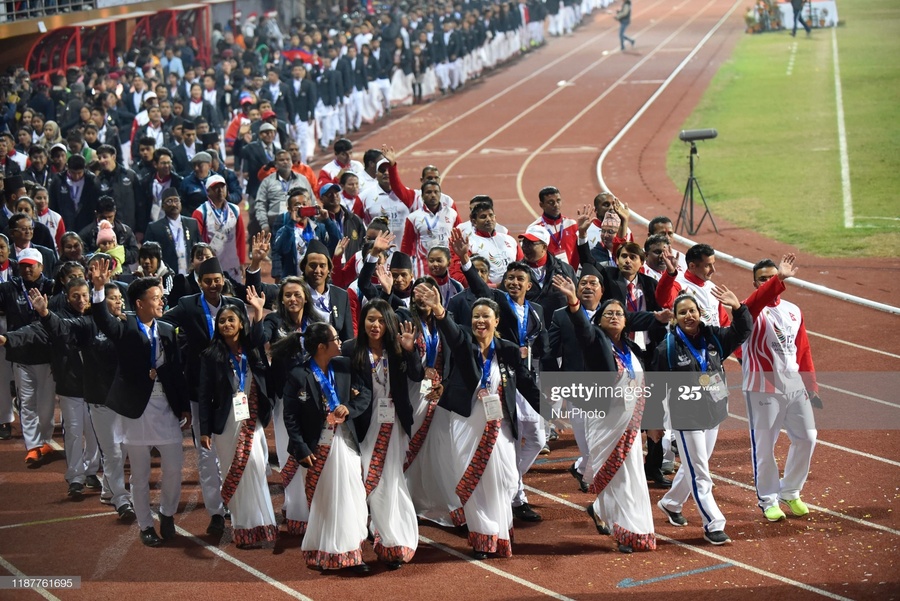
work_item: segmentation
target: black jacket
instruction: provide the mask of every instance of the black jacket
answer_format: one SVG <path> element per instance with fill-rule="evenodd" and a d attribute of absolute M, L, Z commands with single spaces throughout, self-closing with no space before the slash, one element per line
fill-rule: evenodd
<path fill-rule="evenodd" d="M 27 327 L 39 321 L 39 316 L 32 308 L 25 290 L 37 286 L 42 293 L 49 296 L 52 291 L 53 281 L 43 276 L 36 282 L 26 287 L 20 278 L 14 277 L 6 282 L 0 283 L 0 312 L 6 316 L 9 335 L 16 331 L 24 329 L 22 336 L 12 344 L 8 346 L 6 358 L 10 362 L 30 365 L 50 364 L 51 348 L 49 337 L 44 329 L 38 325 L 33 328 Z"/>
<path fill-rule="evenodd" d="M 445 387 L 438 405 L 465 418 L 471 415 L 474 394 L 480 385 L 483 363 L 480 348 L 468 332 L 461 329 L 448 315 L 441 320 L 437 320 L 438 328 L 453 357 L 449 374 L 445 374 L 441 384 Z M 503 397 L 504 411 L 509 418 L 514 439 L 518 439 L 517 422 L 516 391 L 520 392 L 536 412 L 540 410 L 541 392 L 532 375 L 520 358 L 518 345 L 502 339 L 496 339 L 495 358 L 498 362 L 504 382 Z"/>
<path fill-rule="evenodd" d="M 304 459 L 315 452 L 327 415 L 324 395 L 311 370 L 308 361 L 290 371 L 286 382 L 284 397 L 284 421 L 289 437 L 288 452 L 297 459 Z M 352 373 L 349 359 L 335 356 L 330 365 L 334 372 L 336 392 L 340 402 L 348 408 L 349 412 L 347 423 L 363 414 L 371 404 L 371 390 L 367 389 L 358 375 Z M 347 429 L 352 437 L 358 443 L 355 428 L 351 427 Z"/>
<path fill-rule="evenodd" d="M 92 304 L 91 311 L 95 324 L 112 342 L 119 358 L 115 376 L 107 398 L 106 406 L 125 417 L 136 419 L 142 416 L 149 401 L 154 383 L 149 376 L 149 366 L 151 362 L 151 344 L 138 326 L 135 314 L 129 314 L 125 321 L 116 320 L 109 312 L 105 301 Z M 157 376 L 162 385 L 169 405 L 176 417 L 190 411 L 187 385 L 184 379 L 184 371 L 174 327 L 157 319 L 158 332 L 165 355 L 165 363 L 157 369 Z"/>
<path fill-rule="evenodd" d="M 288 95 L 292 109 L 293 110 L 289 120 L 292 124 L 297 116 L 300 121 L 311 121 L 314 117 L 314 113 L 318 98 L 316 83 L 305 77 L 301 82 L 300 86 L 299 93 L 294 90 L 294 80 L 289 81 L 287 85 L 288 91 Z"/>
<path fill-rule="evenodd" d="M 151 208 L 154 203 L 153 190 L 153 182 L 156 176 L 156 170 L 140 178 L 137 193 L 136 222 L 135 231 L 144 232 L 148 226 L 152 221 Z M 180 191 L 181 183 L 184 179 L 174 171 L 171 175 L 171 182 L 170 186 Z M 159 218 L 163 218 L 164 216 L 161 210 Z"/>
<path fill-rule="evenodd" d="M 118 244 L 122 245 L 125 250 L 125 265 L 137 264 L 139 249 L 136 238 L 131 227 L 119 221 L 117 212 L 116 220 L 113 224 L 113 231 L 116 236 Z M 83 239 L 85 253 L 94 253 L 97 249 L 97 244 L 96 240 L 99 228 L 99 224 L 95 221 L 79 231 L 79 236 Z"/>
<path fill-rule="evenodd" d="M 60 214 L 69 231 L 79 231 L 95 222 L 96 203 L 99 197 L 99 188 L 93 174 L 85 172 L 84 181 L 85 181 L 79 204 L 77 208 L 70 195 L 65 172 L 54 177 L 49 190 L 49 208 Z"/>
<path fill-rule="evenodd" d="M 669 406 L 672 428 L 678 430 L 704 430 L 714 428 L 724 421 L 728 415 L 727 399 L 717 402 L 700 386 L 700 400 L 689 394 L 683 394 L 679 389 L 678 383 L 670 388 Z M 743 304 L 732 313 L 733 323 L 726 328 L 700 324 L 700 335 L 705 342 L 709 374 L 720 374 L 725 384 L 724 361 L 750 336 L 753 320 L 747 306 Z M 661 372 L 685 372 L 699 376 L 701 367 L 675 331 L 670 331 L 656 349 L 654 370 Z M 648 403 L 645 409 L 645 423 L 653 422 L 657 427 L 662 421 L 662 407 L 660 402 Z"/>
<path fill-rule="evenodd" d="M 169 225 L 169 219 L 165 216 L 147 226 L 144 237 L 144 242 L 154 241 L 160 244 L 163 256 L 163 262 L 173 270 L 177 270 L 178 260 L 175 244 Z M 184 234 L 185 250 L 187 265 L 190 266 L 191 262 L 190 258 L 193 245 L 201 241 L 197 221 L 191 217 L 180 216 Z"/>
<path fill-rule="evenodd" d="M 412 436 L 413 415 L 414 411 L 409 396 L 409 381 L 416 382 L 421 382 L 424 377 L 424 367 L 415 349 L 410 352 L 401 351 L 400 356 L 390 352 L 388 362 L 390 392 L 400 424 L 408 436 Z M 358 440 L 362 441 L 369 430 L 373 416 L 373 408 L 378 400 L 373 398 L 372 402 L 364 412 L 354 419 Z M 371 369 L 358 370 L 354 365 L 350 367 L 369 390 L 374 392 Z M 342 355 L 352 361 L 352 357 L 357 340 L 353 339 L 342 344 Z"/>
<path fill-rule="evenodd" d="M 203 352 L 200 359 L 198 394 L 200 427 L 201 435 L 222 434 L 232 407 L 232 399 L 236 391 L 233 385 L 233 366 L 230 358 L 223 362 L 208 352 Z M 264 427 L 268 426 L 272 415 L 272 403 L 268 397 L 267 374 L 267 366 L 259 356 L 254 360 L 252 352 L 248 357 L 249 372 L 245 381 L 245 391 L 249 397 L 251 383 L 250 378 L 255 382 L 257 395 L 257 421 Z"/>
<path fill-rule="evenodd" d="M 134 229 L 137 223 L 139 190 L 139 178 L 135 172 L 117 165 L 113 172 L 103 171 L 97 176 L 97 184 L 100 196 L 107 195 L 114 198 L 116 206 L 116 220 Z"/>

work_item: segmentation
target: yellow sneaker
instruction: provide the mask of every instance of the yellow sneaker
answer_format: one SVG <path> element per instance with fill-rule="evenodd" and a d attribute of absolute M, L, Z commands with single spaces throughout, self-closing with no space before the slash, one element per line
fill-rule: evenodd
<path fill-rule="evenodd" d="M 784 499 L 780 499 L 780 501 L 786 504 L 790 509 L 795 516 L 801 517 L 809 514 L 809 509 L 805 503 L 801 499 L 797 498 L 792 500 Z"/>
<path fill-rule="evenodd" d="M 777 505 L 766 508 L 764 514 L 767 520 L 772 522 L 776 522 L 782 520 L 786 518 L 786 514 L 782 511 L 778 505 Z"/>

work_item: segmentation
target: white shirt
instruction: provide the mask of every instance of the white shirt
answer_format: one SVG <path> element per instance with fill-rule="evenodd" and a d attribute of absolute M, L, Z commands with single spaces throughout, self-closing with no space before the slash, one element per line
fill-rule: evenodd
<path fill-rule="evenodd" d="M 390 231 L 394 234 L 395 238 L 394 244 L 401 245 L 406 220 L 410 213 L 409 209 L 393 191 L 385 192 L 378 184 L 361 191 L 359 195 L 363 208 L 364 215 L 363 220 L 367 227 L 376 217 L 383 216 L 388 218 Z"/>

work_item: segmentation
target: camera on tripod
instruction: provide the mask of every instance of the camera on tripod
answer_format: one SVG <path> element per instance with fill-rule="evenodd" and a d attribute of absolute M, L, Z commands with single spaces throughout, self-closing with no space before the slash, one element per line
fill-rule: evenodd
<path fill-rule="evenodd" d="M 679 134 L 679 139 L 684 142 L 689 143 L 691 147 L 689 157 L 689 177 L 685 189 L 683 200 L 675 228 L 676 233 L 683 230 L 690 235 L 695 235 L 708 215 L 716 233 L 719 232 L 698 181 L 694 174 L 694 157 L 697 153 L 696 141 L 715 139 L 719 135 L 716 129 L 708 128 L 706 129 L 682 130 Z M 698 222 L 695 225 L 694 196 L 695 188 L 703 203 L 704 210 Z"/>

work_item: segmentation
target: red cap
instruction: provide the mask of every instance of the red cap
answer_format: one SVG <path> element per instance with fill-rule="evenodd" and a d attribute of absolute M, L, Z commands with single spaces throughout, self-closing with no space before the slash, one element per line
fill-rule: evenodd
<path fill-rule="evenodd" d="M 266 110 L 268 111 L 264 111 L 261 115 L 261 119 L 264 120 L 268 120 L 266 119 L 277 117 L 277 115 L 274 111 L 270 110 Z"/>

